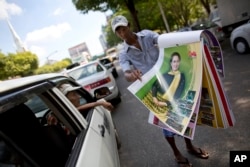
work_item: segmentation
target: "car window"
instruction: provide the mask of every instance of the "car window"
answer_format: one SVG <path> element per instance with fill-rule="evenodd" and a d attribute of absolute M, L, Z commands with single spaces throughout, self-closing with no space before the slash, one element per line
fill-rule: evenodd
<path fill-rule="evenodd" d="M 7 142 L 18 152 L 20 148 L 22 150 L 21 155 L 24 156 L 22 152 L 25 152 L 36 164 L 31 166 L 64 166 L 69 156 L 75 140 L 79 132 L 75 127 L 75 125 L 70 122 L 70 117 L 65 113 L 65 109 L 61 107 L 63 105 L 58 105 L 59 101 L 54 98 L 47 93 L 49 92 L 43 92 L 38 94 L 34 92 L 35 93 L 30 93 L 25 96 L 27 100 L 18 104 L 12 108 L 5 112 L 7 114 L 0 114 L 0 124 L 1 130 L 8 138 L 12 142 Z M 23 157 L 18 161 L 16 162 L 15 166 L 25 166 L 27 165 L 22 165 L 25 158 Z M 38 116 L 37 114 L 42 111 L 43 114 Z M 48 109 L 43 111 L 46 107 Z M 44 103 L 41 105 L 38 103 Z M 55 117 L 51 117 L 52 114 Z M 16 143 L 13 146 L 12 143 Z"/>
<path fill-rule="evenodd" d="M 43 112 L 43 111 L 48 109 L 47 105 L 37 96 L 35 94 L 32 99 L 31 97 L 26 103 L 27 106 L 35 113 Z"/>
<path fill-rule="evenodd" d="M 82 79 L 83 78 L 88 77 L 104 70 L 100 64 L 96 63 L 92 63 L 92 64 L 87 65 L 80 68 L 78 68 L 69 72 L 68 71 L 68 75 L 76 80 Z"/>

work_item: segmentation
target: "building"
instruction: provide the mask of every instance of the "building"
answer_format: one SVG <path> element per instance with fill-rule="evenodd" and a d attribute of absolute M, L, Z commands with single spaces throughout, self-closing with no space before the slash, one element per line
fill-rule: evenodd
<path fill-rule="evenodd" d="M 87 46 L 85 42 L 81 43 L 68 49 L 72 62 L 73 63 L 77 63 L 84 64 L 90 60 L 91 59 L 91 55 Z"/>

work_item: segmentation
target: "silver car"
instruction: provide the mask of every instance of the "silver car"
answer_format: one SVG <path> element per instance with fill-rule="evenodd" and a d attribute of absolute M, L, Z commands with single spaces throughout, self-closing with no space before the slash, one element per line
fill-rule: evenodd
<path fill-rule="evenodd" d="M 184 27 L 178 30 L 178 32 L 190 31 L 199 30 L 204 30 L 206 29 L 213 33 L 213 34 L 219 42 L 223 42 L 225 39 L 225 35 L 221 27 L 215 23 L 208 21 L 200 21 L 202 22 L 197 22 L 192 25 L 189 27 Z"/>
<path fill-rule="evenodd" d="M 208 21 L 204 21 L 202 22 L 198 22 L 195 24 L 191 26 L 192 30 L 204 30 L 206 29 L 212 32 L 215 37 L 216 37 L 219 42 L 221 42 L 225 40 L 225 35 L 222 29 L 222 27 L 221 27 L 217 24 L 213 22 Z"/>

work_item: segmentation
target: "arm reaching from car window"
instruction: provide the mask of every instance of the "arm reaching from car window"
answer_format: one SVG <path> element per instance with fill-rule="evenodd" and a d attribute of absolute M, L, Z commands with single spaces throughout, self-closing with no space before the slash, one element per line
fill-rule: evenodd
<path fill-rule="evenodd" d="M 114 107 L 113 106 L 112 104 L 106 101 L 95 101 L 97 102 L 93 102 L 82 105 L 77 107 L 77 108 L 80 112 L 82 111 L 86 111 L 86 109 L 91 108 L 98 106 L 100 106 L 100 105 L 107 109 L 107 110 L 112 111 Z"/>
<path fill-rule="evenodd" d="M 99 100 L 95 102 L 92 102 L 81 105 L 80 103 L 80 99 L 81 97 L 76 90 L 81 88 L 79 87 L 74 87 L 69 84 L 63 84 L 59 86 L 59 88 L 61 91 L 72 103 L 80 112 L 84 112 L 91 108 L 98 106 L 102 106 L 110 111 L 114 110 L 113 109 L 113 105 L 110 103 L 104 100 Z"/>

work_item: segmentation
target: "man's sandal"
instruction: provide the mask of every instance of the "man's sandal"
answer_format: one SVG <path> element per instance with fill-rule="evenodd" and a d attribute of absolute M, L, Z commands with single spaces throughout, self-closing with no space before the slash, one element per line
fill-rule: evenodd
<path fill-rule="evenodd" d="M 199 152 L 198 152 L 194 150 L 188 150 L 189 153 L 196 156 L 197 157 L 203 159 L 208 159 L 209 158 L 209 154 L 205 151 L 200 148 L 198 148 Z"/>
<path fill-rule="evenodd" d="M 193 167 L 193 166 L 186 157 L 185 160 L 186 161 L 181 161 L 176 159 L 176 161 L 180 166 L 181 167 Z"/>

